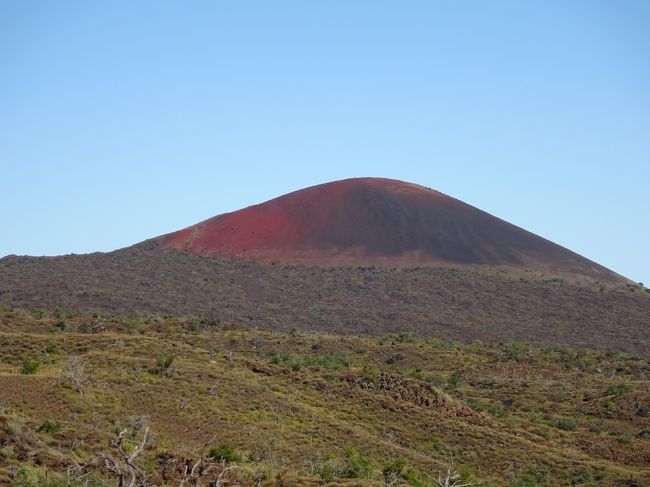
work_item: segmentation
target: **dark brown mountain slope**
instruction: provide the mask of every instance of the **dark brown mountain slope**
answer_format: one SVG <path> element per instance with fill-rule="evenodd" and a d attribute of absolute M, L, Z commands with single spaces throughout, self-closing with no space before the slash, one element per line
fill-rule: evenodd
<path fill-rule="evenodd" d="M 332 268 L 272 265 L 229 258 L 206 258 L 184 253 L 137 246 L 115 252 L 55 257 L 7 257 L 0 260 L 0 302 L 24 308 L 63 308 L 72 312 L 101 312 L 114 314 L 195 315 L 214 317 L 245 326 L 287 331 L 292 328 L 330 333 L 379 335 L 396 332 L 410 332 L 422 336 L 456 340 L 517 341 L 547 345 L 626 350 L 644 355 L 650 355 L 650 295 L 637 285 L 574 285 L 559 279 L 515 278 L 502 274 L 428 267 L 406 269 L 374 267 L 362 268 Z"/>
<path fill-rule="evenodd" d="M 541 274 L 554 274 L 575 279 L 587 279 L 622 283 L 628 281 L 613 272 L 573 252 L 451 197 L 421 186 L 400 181 L 378 178 L 357 178 L 323 184 L 291 193 L 258 205 L 215 217 L 180 231 L 159 237 L 155 241 L 163 248 L 179 250 L 203 256 L 228 256 L 262 261 L 326 266 L 357 265 L 378 265 L 391 267 L 436 266 L 495 268 L 517 271 L 528 269 Z"/>

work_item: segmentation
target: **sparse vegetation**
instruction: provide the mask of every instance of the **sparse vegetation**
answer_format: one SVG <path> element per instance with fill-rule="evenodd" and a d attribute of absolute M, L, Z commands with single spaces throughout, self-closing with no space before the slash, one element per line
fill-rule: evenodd
<path fill-rule="evenodd" d="M 260 330 L 248 331 L 227 323 L 200 324 L 201 319 L 140 317 L 135 329 L 123 325 L 132 318 L 107 317 L 98 331 L 95 317 L 64 313 L 70 331 L 60 332 L 53 314 L 37 318 L 32 313 L 10 308 L 0 312 L 0 484 L 47 485 L 68 485 L 118 485 L 117 477 L 101 458 L 109 456 L 120 466 L 119 444 L 127 456 L 140 448 L 145 428 L 150 427 L 147 442 L 132 462 L 138 470 L 136 484 L 193 486 L 219 482 L 224 487 L 314 486 L 326 481 L 336 485 L 436 487 L 437 480 L 480 485 L 486 487 L 560 486 L 575 485 L 613 487 L 633 481 L 642 486 L 650 481 L 650 420 L 648 416 L 650 363 L 646 359 L 626 354 L 513 344 L 464 344 L 410 337 L 347 337 L 301 333 L 295 336 Z M 37 374 L 21 374 L 24 358 L 33 356 L 40 365 Z M 130 468 L 123 463 L 119 468 L 127 482 L 131 477 Z M 74 384 L 75 376 L 84 382 L 80 392 Z M 388 365 L 387 359 L 398 354 L 404 357 Z M 449 457 L 457 462 L 449 472 Z"/>

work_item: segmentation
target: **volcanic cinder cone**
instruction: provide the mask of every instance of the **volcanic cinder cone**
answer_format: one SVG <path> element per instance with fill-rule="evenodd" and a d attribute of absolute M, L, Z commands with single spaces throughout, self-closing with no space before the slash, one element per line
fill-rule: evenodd
<path fill-rule="evenodd" d="M 571 251 L 440 192 L 414 184 L 384 178 L 355 178 L 317 185 L 230 213 L 219 215 L 185 229 L 153 239 L 160 247 L 179 250 L 203 256 L 226 256 L 271 262 L 327 266 L 362 266 L 373 265 L 397 267 L 430 266 L 493 268 L 594 280 L 627 282 L 625 278 Z"/>

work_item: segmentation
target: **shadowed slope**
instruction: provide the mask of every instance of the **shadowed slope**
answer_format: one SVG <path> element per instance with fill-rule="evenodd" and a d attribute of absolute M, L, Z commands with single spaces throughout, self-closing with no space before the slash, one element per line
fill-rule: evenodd
<path fill-rule="evenodd" d="M 256 260 L 317 265 L 383 265 L 405 267 L 417 265 L 502 267 L 609 281 L 626 281 L 621 276 L 562 247 L 444 194 L 418 185 L 383 178 L 358 178 L 323 184 L 291 193 L 258 205 L 215 217 L 180 231 L 154 239 L 163 248 L 176 249 L 203 256 L 222 255 Z"/>

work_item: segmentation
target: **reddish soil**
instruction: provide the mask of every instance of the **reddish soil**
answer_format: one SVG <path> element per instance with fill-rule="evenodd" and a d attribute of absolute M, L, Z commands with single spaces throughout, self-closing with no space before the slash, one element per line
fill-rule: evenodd
<path fill-rule="evenodd" d="M 421 186 L 396 180 L 377 178 L 357 178 L 322 184 L 294 192 L 263 203 L 218 216 L 179 231 L 154 239 L 160 246 L 203 256 L 226 256 L 271 262 L 296 263 L 319 266 L 364 265 L 378 265 L 391 267 L 432 266 L 461 266 L 505 268 L 511 270 L 523 269 L 602 281 L 626 281 L 621 276 L 571 251 L 444 194 Z"/>

